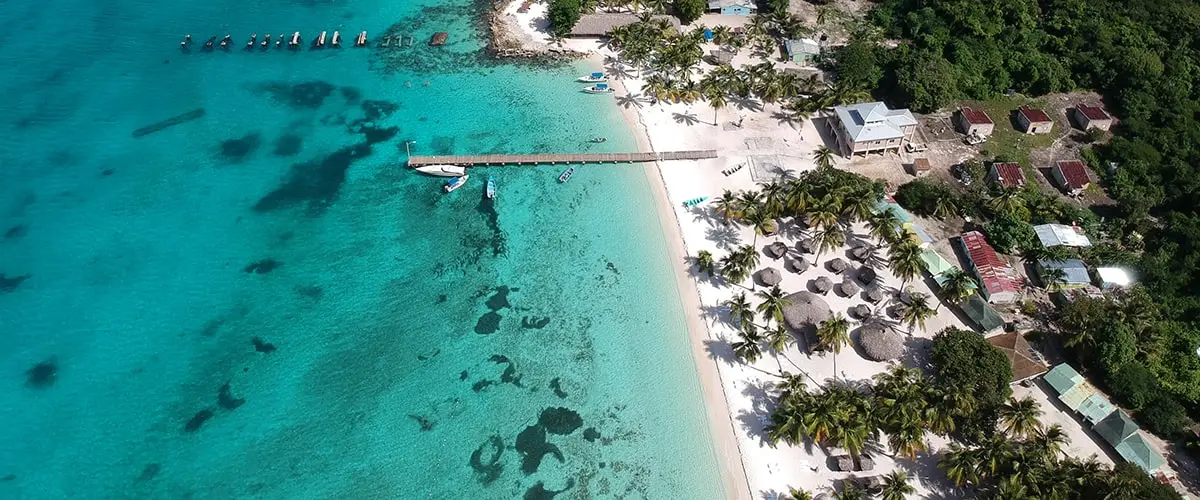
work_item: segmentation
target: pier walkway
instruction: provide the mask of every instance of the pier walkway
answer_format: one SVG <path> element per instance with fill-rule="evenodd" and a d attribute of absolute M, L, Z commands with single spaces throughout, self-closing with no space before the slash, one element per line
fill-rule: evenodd
<path fill-rule="evenodd" d="M 716 150 L 683 151 L 640 153 L 597 153 L 563 154 L 493 155 L 410 156 L 407 163 L 411 167 L 444 164 L 465 166 L 488 165 L 522 165 L 588 163 L 620 163 L 647 162 L 671 160 L 693 160 L 718 158 Z"/>

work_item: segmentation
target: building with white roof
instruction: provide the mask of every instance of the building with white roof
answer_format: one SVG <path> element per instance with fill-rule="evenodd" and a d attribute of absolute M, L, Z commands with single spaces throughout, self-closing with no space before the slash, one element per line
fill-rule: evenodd
<path fill-rule="evenodd" d="M 1091 246 L 1090 240 L 1084 233 L 1083 229 L 1079 227 L 1060 224 L 1044 224 L 1033 227 L 1038 238 L 1044 247 L 1048 248 L 1056 246 L 1083 247 Z"/>
<path fill-rule="evenodd" d="M 1096 274 L 1101 288 L 1106 289 L 1116 287 L 1126 287 L 1132 284 L 1133 280 L 1129 273 L 1125 269 L 1114 267 L 1096 267 Z"/>
<path fill-rule="evenodd" d="M 834 106 L 834 115 L 827 122 L 836 139 L 839 151 L 843 156 L 850 157 L 855 154 L 882 153 L 893 150 L 898 152 L 905 142 L 909 141 L 916 129 L 917 121 L 908 109 L 890 110 L 882 101 L 845 106 Z"/>

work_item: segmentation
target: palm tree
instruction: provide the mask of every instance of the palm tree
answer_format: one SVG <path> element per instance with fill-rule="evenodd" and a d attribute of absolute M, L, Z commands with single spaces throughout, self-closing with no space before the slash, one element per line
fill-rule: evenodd
<path fill-rule="evenodd" d="M 707 250 L 699 250 L 695 258 L 695 262 L 699 271 L 705 273 L 711 277 L 714 273 L 716 264 L 712 254 Z"/>
<path fill-rule="evenodd" d="M 926 450 L 927 446 L 925 442 L 925 429 L 920 421 L 913 420 L 901 423 L 898 428 L 893 429 L 888 436 L 888 442 L 894 453 L 907 457 L 914 460 L 917 454 Z"/>
<path fill-rule="evenodd" d="M 900 225 L 900 220 L 894 211 L 890 207 L 873 215 L 867 220 L 870 231 L 870 235 L 876 238 L 877 242 L 881 244 L 886 241 L 889 242 L 895 239 L 897 232 L 896 228 Z"/>
<path fill-rule="evenodd" d="M 816 247 L 816 253 L 814 257 L 813 265 L 817 266 L 821 255 L 827 251 L 836 249 L 845 244 L 846 238 L 845 231 L 840 227 L 836 225 L 822 226 L 812 237 L 814 243 Z"/>
<path fill-rule="evenodd" d="M 977 292 L 977 284 L 969 273 L 956 267 L 942 274 L 943 280 L 941 289 L 945 298 L 957 304 L 961 304 Z M 940 309 L 941 303 L 936 307 Z"/>
<path fill-rule="evenodd" d="M 792 500 L 813 500 L 814 497 L 813 494 L 803 489 L 789 488 L 789 493 L 788 493 Z"/>
<path fill-rule="evenodd" d="M 840 312 L 835 314 L 832 318 L 823 321 L 817 329 L 816 334 L 822 346 L 837 355 L 842 348 L 850 343 L 849 330 L 850 323 Z"/>
<path fill-rule="evenodd" d="M 740 360 L 745 363 L 751 364 L 757 361 L 761 356 L 761 350 L 759 343 L 762 339 L 754 326 L 751 323 L 748 328 L 744 328 L 739 331 L 740 340 L 731 344 L 734 355 Z"/>
<path fill-rule="evenodd" d="M 760 204 L 754 207 L 745 209 L 742 219 L 743 222 L 752 227 L 754 231 L 751 247 L 757 246 L 757 236 L 764 235 L 775 231 L 776 227 L 775 221 Z"/>
<path fill-rule="evenodd" d="M 703 96 L 707 99 L 714 112 L 713 126 L 718 126 L 718 116 L 719 110 L 727 106 L 727 102 L 724 90 L 722 89 L 713 89 L 706 92 L 702 92 Z"/>
<path fill-rule="evenodd" d="M 816 150 L 814 154 L 814 159 L 819 169 L 828 169 L 832 167 L 835 154 L 832 150 L 825 146 L 822 146 Z"/>
<path fill-rule="evenodd" d="M 889 268 L 893 274 L 900 278 L 905 286 L 908 282 L 917 277 L 925 270 L 925 263 L 921 258 L 921 251 L 920 247 L 909 239 L 898 243 L 891 245 L 889 249 Z"/>
<path fill-rule="evenodd" d="M 1046 268 L 1040 273 L 1040 277 L 1044 285 L 1046 290 L 1053 291 L 1059 290 L 1065 285 L 1067 276 L 1065 270 L 1058 268 Z"/>
<path fill-rule="evenodd" d="M 1050 457 L 1056 459 L 1060 457 L 1063 451 L 1063 447 L 1068 443 L 1069 439 L 1061 425 L 1054 424 L 1048 427 L 1040 427 L 1034 431 L 1030 438 L 1030 442 L 1038 447 L 1040 451 Z"/>
<path fill-rule="evenodd" d="M 736 218 L 739 212 L 739 208 L 737 196 L 733 194 L 730 190 L 726 189 L 719 198 L 715 200 L 715 206 L 718 213 L 722 216 L 724 223 L 728 224 L 728 222 Z"/>
<path fill-rule="evenodd" d="M 1040 430 L 1041 425 L 1039 418 L 1042 412 L 1036 401 L 1030 397 L 1026 397 L 1020 400 L 1011 399 L 999 409 L 998 414 L 1003 431 L 1013 437 L 1028 437 L 1033 436 L 1035 432 Z"/>
<path fill-rule="evenodd" d="M 958 488 L 968 484 L 976 484 L 980 481 L 979 472 L 979 462 L 975 455 L 972 451 L 956 441 L 950 443 L 950 448 L 939 461 L 938 466 L 944 470 L 947 476 Z"/>
<path fill-rule="evenodd" d="M 759 264 L 759 254 L 752 245 L 743 245 L 734 250 L 733 253 L 735 259 L 743 269 L 750 270 L 757 268 Z"/>
<path fill-rule="evenodd" d="M 761 191 L 764 199 L 762 206 L 763 211 L 772 219 L 782 216 L 787 192 L 787 185 L 773 181 L 762 185 Z"/>
<path fill-rule="evenodd" d="M 738 202 L 742 213 L 755 210 L 762 204 L 763 198 L 761 192 L 750 190 L 752 191 L 740 191 L 738 194 Z"/>
<path fill-rule="evenodd" d="M 1024 218 L 1020 216 L 1025 210 L 1024 199 L 1020 196 L 1020 192 L 1014 189 L 1006 189 L 997 196 L 991 199 L 988 204 L 991 209 L 998 214 L 1008 215 L 1020 219 Z"/>
<path fill-rule="evenodd" d="M 909 333 L 911 334 L 916 326 L 920 326 L 923 331 L 925 328 L 925 324 L 927 319 L 935 315 L 936 311 L 929 307 L 928 302 L 928 296 L 923 293 L 910 290 L 907 304 L 902 313 L 901 321 L 909 327 Z"/>
<path fill-rule="evenodd" d="M 881 494 L 882 500 L 904 500 L 907 496 L 916 492 L 915 488 L 908 482 L 908 477 L 906 471 L 902 470 L 896 470 L 884 476 L 884 482 Z"/>
<path fill-rule="evenodd" d="M 720 273 L 725 279 L 734 284 L 739 284 L 749 277 L 749 269 L 740 262 L 738 253 L 735 251 L 720 259 L 721 268 Z"/>
<path fill-rule="evenodd" d="M 731 299 L 725 302 L 724 305 L 729 308 L 731 320 L 736 321 L 738 328 L 744 330 L 753 324 L 755 313 L 751 306 L 746 300 L 744 292 L 736 295 Z"/>
<path fill-rule="evenodd" d="M 939 193 L 934 200 L 934 205 L 933 216 L 943 220 L 949 218 L 957 213 L 957 205 L 954 198 L 947 193 Z"/>
<path fill-rule="evenodd" d="M 770 289 L 757 292 L 757 296 L 763 300 L 757 307 L 757 311 L 762 314 L 765 324 L 773 319 L 778 323 L 783 321 L 783 309 L 790 306 L 791 302 L 785 298 L 784 292 L 776 285 Z"/>
<path fill-rule="evenodd" d="M 866 493 L 856 485 L 851 483 L 847 483 L 840 492 L 835 492 L 832 498 L 835 500 L 862 500 L 866 497 Z"/>
<path fill-rule="evenodd" d="M 875 197 L 866 192 L 856 192 L 849 196 L 843 198 L 843 214 L 852 221 L 868 221 L 872 215 L 876 201 Z"/>

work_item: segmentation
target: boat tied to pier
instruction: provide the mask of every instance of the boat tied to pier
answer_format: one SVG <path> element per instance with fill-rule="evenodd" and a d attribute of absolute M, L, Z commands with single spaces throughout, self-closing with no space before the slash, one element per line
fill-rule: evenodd
<path fill-rule="evenodd" d="M 605 83 L 597 83 L 595 85 L 583 88 L 582 91 L 586 93 L 593 94 L 611 94 L 616 91 Z"/>
<path fill-rule="evenodd" d="M 415 170 L 421 173 L 434 176 L 445 177 L 460 177 L 466 175 L 466 167 L 456 165 L 442 164 L 437 164 L 433 165 L 430 165 L 415 167 Z"/>
<path fill-rule="evenodd" d="M 560 175 L 559 180 L 560 183 L 564 183 L 568 181 L 575 172 L 577 167 L 571 167 L 565 171 Z"/>
<path fill-rule="evenodd" d="M 579 82 L 586 83 L 604 83 L 608 81 L 607 76 L 602 72 L 593 72 L 588 75 L 582 76 L 577 79 Z"/>
<path fill-rule="evenodd" d="M 460 187 L 466 183 L 469 179 L 469 175 L 465 175 L 446 181 L 444 188 L 445 192 L 448 193 L 452 192 Z"/>

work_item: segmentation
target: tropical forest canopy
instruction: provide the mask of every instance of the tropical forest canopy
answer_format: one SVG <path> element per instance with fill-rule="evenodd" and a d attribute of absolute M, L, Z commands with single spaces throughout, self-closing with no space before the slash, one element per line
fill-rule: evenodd
<path fill-rule="evenodd" d="M 868 29 L 838 53 L 833 64 L 841 81 L 872 89 L 894 104 L 928 112 L 962 99 L 991 99 L 1010 89 L 1031 96 L 1063 91 L 1096 90 L 1103 96 L 1106 107 L 1120 119 L 1111 141 L 1082 153 L 1108 192 L 1119 204 L 1102 226 L 1102 238 L 1117 242 L 1140 241 L 1139 247 L 1116 253 L 1115 263 L 1132 266 L 1145 289 L 1127 297 L 1077 303 L 1064 311 L 1063 332 L 1084 369 L 1101 380 L 1125 407 L 1142 410 L 1140 420 L 1161 434 L 1178 434 L 1184 424 L 1181 404 L 1194 416 L 1200 415 L 1200 330 L 1195 319 L 1200 316 L 1200 148 L 1200 5 L 1190 0 L 883 0 L 872 9 L 871 20 L 885 38 L 901 41 L 891 49 Z"/>

